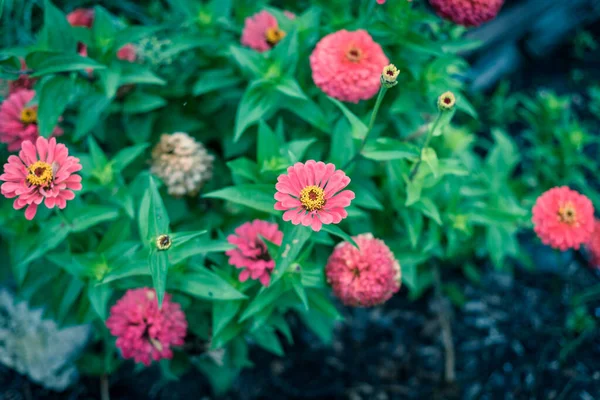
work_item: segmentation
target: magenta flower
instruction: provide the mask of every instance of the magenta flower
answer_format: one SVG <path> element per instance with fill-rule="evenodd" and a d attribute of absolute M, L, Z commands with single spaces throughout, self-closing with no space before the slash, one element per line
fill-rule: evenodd
<path fill-rule="evenodd" d="M 267 11 L 262 11 L 246 19 L 241 39 L 241 44 L 251 48 L 259 52 L 264 52 L 269 50 L 277 44 L 285 36 L 285 32 L 280 29 L 279 28 L 277 19 Z"/>
<path fill-rule="evenodd" d="M 369 307 L 381 304 L 388 300 L 394 293 L 398 292 L 401 284 L 401 271 L 400 266 L 394 255 L 383 241 L 375 238 L 369 233 L 352 237 L 359 247 L 358 249 L 348 242 L 343 242 L 336 246 L 327 263 L 325 271 L 327 280 L 331 285 L 334 293 L 345 305 L 352 306 Z"/>
<path fill-rule="evenodd" d="M 270 282 L 270 275 L 275 266 L 273 259 L 269 253 L 266 245 L 261 237 L 278 245 L 282 243 L 283 234 L 278 228 L 277 224 L 257 219 L 253 221 L 245 223 L 235 229 L 235 234 L 229 235 L 227 239 L 229 243 L 237 247 L 226 252 L 229 257 L 229 263 L 237 268 L 246 268 L 239 274 L 239 279 L 242 283 L 249 278 L 260 281 L 262 285 L 268 286 Z"/>
<path fill-rule="evenodd" d="M 301 224 L 305 226 L 311 226 L 314 231 L 320 231 L 322 224 L 338 223 L 348 215 L 345 208 L 350 205 L 351 201 L 355 196 L 354 192 L 347 190 L 342 190 L 350 183 L 350 179 L 342 170 L 336 170 L 334 165 L 310 160 L 304 164 L 299 162 L 287 169 L 288 174 L 281 174 L 276 185 L 277 192 L 274 197 L 277 201 L 274 208 L 285 211 L 282 218 L 286 221 L 290 221 L 295 225 Z"/>
<path fill-rule="evenodd" d="M 323 37 L 317 44 L 310 57 L 313 81 L 327 95 L 342 101 L 357 103 L 361 100 L 367 100 L 374 96 L 379 90 L 380 86 L 381 70 L 390 63 L 380 45 L 374 41 L 367 31 L 363 30 L 352 31 L 341 30 Z"/>
<path fill-rule="evenodd" d="M 173 358 L 172 346 L 183 346 L 187 330 L 187 323 L 185 315 L 178 304 L 171 301 L 171 295 L 165 294 L 162 306 L 159 310 L 155 290 L 147 288 L 128 290 L 122 298 L 111 308 L 109 317 L 106 322 L 107 327 L 112 335 L 117 336 L 116 345 L 121 351 L 124 358 L 133 358 L 135 362 L 140 362 L 147 366 L 153 362 L 164 358 L 169 359 Z"/>
<path fill-rule="evenodd" d="M 68 155 L 68 148 L 63 144 L 57 144 L 55 137 L 49 140 L 38 136 L 35 147 L 29 140 L 23 142 L 22 147 L 18 157 L 13 155 L 9 156 L 8 161 L 4 166 L 4 172 L 0 177 L 4 182 L 0 188 L 2 194 L 7 198 L 16 198 L 13 205 L 14 209 L 18 210 L 27 206 L 25 217 L 29 220 L 33 219 L 37 211 L 38 206 L 43 202 L 47 208 L 52 208 L 56 205 L 61 209 L 65 209 L 67 200 L 72 200 L 75 196 L 73 190 L 81 190 L 81 176 L 74 174 L 82 168 L 78 158 Z"/>
<path fill-rule="evenodd" d="M 35 95 L 35 91 L 23 89 L 10 95 L 2 104 L 0 108 L 0 142 L 8 144 L 8 151 L 15 151 L 20 149 L 23 141 L 28 140 L 34 142 L 39 135 L 37 112 L 37 105 L 28 105 Z M 52 136 L 58 136 L 64 132 L 59 127 L 55 127 Z"/>
<path fill-rule="evenodd" d="M 91 28 L 94 20 L 94 10 L 90 8 L 91 9 L 85 8 L 78 8 L 73 11 L 67 15 L 67 19 L 70 25 L 76 27 L 84 27 Z"/>
<path fill-rule="evenodd" d="M 126 44 L 119 49 L 117 53 L 117 58 L 121 60 L 132 62 L 133 62 L 137 59 L 135 47 L 133 44 Z"/>
<path fill-rule="evenodd" d="M 11 81 L 9 83 L 9 94 L 12 94 L 18 91 L 25 89 L 30 90 L 33 86 L 37 79 L 33 79 L 29 78 L 27 74 L 21 74 L 17 80 Z M 21 71 L 27 70 L 27 66 L 24 60 L 21 58 Z"/>

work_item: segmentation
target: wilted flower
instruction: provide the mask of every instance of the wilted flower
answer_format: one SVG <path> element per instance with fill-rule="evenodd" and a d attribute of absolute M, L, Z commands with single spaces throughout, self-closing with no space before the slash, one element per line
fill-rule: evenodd
<path fill-rule="evenodd" d="M 390 65 L 385 66 L 382 72 L 381 77 L 381 84 L 387 88 L 391 88 L 397 84 L 397 78 L 400 72 L 401 71 L 392 64 L 388 64 Z"/>
<path fill-rule="evenodd" d="M 438 109 L 441 111 L 450 111 L 454 108 L 456 101 L 456 99 L 453 93 L 449 91 L 447 91 L 438 97 Z"/>
<path fill-rule="evenodd" d="M 440 16 L 457 24 L 467 26 L 478 26 L 495 18 L 504 3 L 504 0 L 429 0 L 432 6 Z"/>
<path fill-rule="evenodd" d="M 241 39 L 241 44 L 251 48 L 259 52 L 264 52 L 269 50 L 285 37 L 286 33 L 279 28 L 277 19 L 273 15 L 266 11 L 262 11 L 246 19 Z"/>
<path fill-rule="evenodd" d="M 162 179 L 168 189 L 168 193 L 174 196 L 182 196 L 186 195 L 193 196 L 197 194 L 203 186 L 212 176 L 213 161 L 214 157 L 208 153 L 204 146 L 186 133 L 180 132 L 170 134 L 162 134 L 159 142 L 152 151 L 152 165 L 151 172 Z"/>
<path fill-rule="evenodd" d="M 268 286 L 270 282 L 270 275 L 275 266 L 274 260 L 268 250 L 263 238 L 277 245 L 281 244 L 283 238 L 283 234 L 278 228 L 277 224 L 257 219 L 253 221 L 245 223 L 235 229 L 235 234 L 229 235 L 227 239 L 229 243 L 237 247 L 226 252 L 229 257 L 229 263 L 237 268 L 245 268 L 239 275 L 239 279 L 242 283 L 249 278 L 260 281 L 264 286 Z"/>
<path fill-rule="evenodd" d="M 590 265 L 596 268 L 600 268 L 600 220 L 596 219 L 594 223 L 594 230 L 588 241 L 584 244 L 589 254 L 589 259 Z"/>
<path fill-rule="evenodd" d="M 535 231 L 543 243 L 564 251 L 570 248 L 577 249 L 589 240 L 594 230 L 594 209 L 590 200 L 585 196 L 564 186 L 553 188 L 545 192 L 537 199 L 532 211 L 534 215 L 532 219 Z"/>
<path fill-rule="evenodd" d="M 370 307 L 381 304 L 391 298 L 394 293 L 398 292 L 401 284 L 401 270 L 398 262 L 391 251 L 383 241 L 374 238 L 372 234 L 368 233 L 352 237 L 359 247 L 358 249 L 348 242 L 343 242 L 337 245 L 328 260 L 325 271 L 327 280 L 332 287 L 334 293 L 345 305 L 352 306 Z"/>
<path fill-rule="evenodd" d="M 313 81 L 326 94 L 339 100 L 356 103 L 360 100 L 367 100 L 374 96 L 380 88 L 381 71 L 390 62 L 381 48 L 372 38 L 366 30 L 351 31 L 341 30 L 326 36 L 319 41 L 310 57 Z"/>
<path fill-rule="evenodd" d="M 39 135 L 37 113 L 38 105 L 27 105 L 35 97 L 35 92 L 31 90 L 22 89 L 10 95 L 2 104 L 0 108 L 0 142 L 7 143 L 9 151 L 15 151 L 21 148 L 21 143 L 26 140 L 35 141 Z M 63 133 L 62 129 L 55 127 L 52 133 L 53 136 L 58 136 Z"/>
<path fill-rule="evenodd" d="M 4 173 L 0 176 L 0 180 L 5 181 L 1 187 L 1 193 L 7 198 L 16 198 L 13 205 L 15 210 L 21 209 L 28 205 L 24 216 L 29 220 L 33 219 L 37 211 L 38 206 L 43 202 L 47 208 L 52 208 L 56 205 L 61 209 L 65 209 L 67 200 L 72 200 L 75 196 L 73 190 L 81 190 L 81 176 L 74 174 L 82 168 L 78 158 L 68 155 L 68 148 L 63 144 L 57 144 L 55 138 L 48 139 L 38 137 L 35 145 L 29 140 L 23 142 L 21 150 L 18 157 L 13 155 L 9 156 L 8 161 L 4 166 Z"/>
<path fill-rule="evenodd" d="M 310 160 L 305 163 L 298 163 L 288 168 L 287 174 L 281 174 L 276 185 L 277 192 L 274 196 L 276 200 L 275 209 L 285 211 L 282 218 L 286 221 L 290 221 L 295 225 L 301 224 L 305 226 L 311 226 L 314 231 L 320 231 L 322 224 L 338 223 L 348 215 L 345 208 L 350 205 L 351 201 L 355 196 L 351 190 L 342 190 L 350 183 L 350 179 L 343 171 L 335 169 L 335 165 Z"/>
<path fill-rule="evenodd" d="M 17 80 L 11 81 L 9 83 L 9 94 L 12 94 L 20 90 L 25 89 L 32 89 L 33 86 L 37 79 L 32 79 L 26 74 L 21 74 Z M 27 65 L 23 59 L 21 59 L 21 71 L 27 70 Z"/>
<path fill-rule="evenodd" d="M 121 351 L 124 358 L 133 358 L 136 362 L 140 362 L 147 366 L 153 362 L 164 358 L 171 359 L 173 355 L 171 347 L 183 345 L 187 330 L 187 320 L 178 303 L 172 303 L 170 294 L 165 294 L 161 308 L 158 307 L 157 297 L 154 290 L 149 288 L 139 288 L 141 289 L 128 290 L 122 298 L 111 308 L 110 315 L 106 322 L 107 327 L 112 335 L 117 336 L 116 345 Z"/>
<path fill-rule="evenodd" d="M 94 19 L 94 10 L 85 8 L 78 8 L 73 11 L 67 15 L 67 19 L 70 25 L 77 27 L 85 27 L 89 28 L 92 26 Z"/>

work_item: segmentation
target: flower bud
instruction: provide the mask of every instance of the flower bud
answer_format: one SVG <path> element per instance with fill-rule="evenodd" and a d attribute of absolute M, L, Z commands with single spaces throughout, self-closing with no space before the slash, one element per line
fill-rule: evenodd
<path fill-rule="evenodd" d="M 441 111 L 449 111 L 453 110 L 456 102 L 456 98 L 452 92 L 448 91 L 439 96 L 438 101 L 438 109 Z"/>
<path fill-rule="evenodd" d="M 171 247 L 172 243 L 172 242 L 171 238 L 167 235 L 166 234 L 162 234 L 161 236 L 160 234 L 156 240 L 156 246 L 159 251 L 167 250 Z"/>
<path fill-rule="evenodd" d="M 384 87 L 389 88 L 394 87 L 397 83 L 397 78 L 400 72 L 401 71 L 392 64 L 389 64 L 383 68 L 381 76 L 381 83 Z"/>

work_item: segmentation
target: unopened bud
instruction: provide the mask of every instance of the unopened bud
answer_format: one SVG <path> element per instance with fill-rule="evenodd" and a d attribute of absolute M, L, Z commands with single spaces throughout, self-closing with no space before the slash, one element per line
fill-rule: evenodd
<path fill-rule="evenodd" d="M 456 98 L 452 92 L 448 91 L 439 96 L 438 101 L 438 109 L 441 111 L 449 111 L 453 110 L 456 102 Z"/>
<path fill-rule="evenodd" d="M 392 64 L 388 64 L 390 65 L 385 66 L 382 72 L 381 77 L 381 83 L 384 87 L 389 88 L 394 87 L 397 83 L 397 78 L 400 72 L 401 71 Z"/>
<path fill-rule="evenodd" d="M 156 242 L 156 246 L 160 251 L 169 249 L 171 247 L 172 243 L 171 239 L 168 235 L 164 234 L 157 237 Z"/>

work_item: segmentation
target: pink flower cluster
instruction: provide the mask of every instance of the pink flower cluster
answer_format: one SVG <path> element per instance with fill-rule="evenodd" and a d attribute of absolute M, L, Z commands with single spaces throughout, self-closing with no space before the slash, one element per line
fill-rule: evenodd
<path fill-rule="evenodd" d="M 468 26 L 478 26 L 495 18 L 503 5 L 504 0 L 430 0 L 430 3 L 440 16 L 460 25 Z"/>
<path fill-rule="evenodd" d="M 600 220 L 596 219 L 594 223 L 594 230 L 592 234 L 586 243 L 585 246 L 589 256 L 589 262 L 592 267 L 596 268 L 600 268 Z"/>
<path fill-rule="evenodd" d="M 283 234 L 278 228 L 277 224 L 256 219 L 255 221 L 245 223 L 235 229 L 235 234 L 229 235 L 227 239 L 229 243 L 237 247 L 226 252 L 229 257 L 229 263 L 239 269 L 243 269 L 238 279 L 243 282 L 249 278 L 260 281 L 262 285 L 268 286 L 270 282 L 270 275 L 275 266 L 275 262 L 269 252 L 263 238 L 277 245 L 281 244 L 283 238 Z"/>
<path fill-rule="evenodd" d="M 564 251 L 570 248 L 578 249 L 590 239 L 594 230 L 595 223 L 594 214 L 594 208 L 591 201 L 585 196 L 564 186 L 553 188 L 545 192 L 537 199 L 532 211 L 532 220 L 535 231 L 543 243 L 557 249 Z"/>
<path fill-rule="evenodd" d="M 22 147 L 18 157 L 13 155 L 9 156 L 8 161 L 4 166 L 4 172 L 0 177 L 4 182 L 0 188 L 2 194 L 7 198 L 16 198 L 13 205 L 15 210 L 21 209 L 27 206 L 25 217 L 29 220 L 33 219 L 37 211 L 38 206 L 43 202 L 46 207 L 51 208 L 57 206 L 64 210 L 67 201 L 75 197 L 74 190 L 81 190 L 81 176 L 74 174 L 82 168 L 78 158 L 68 155 L 68 150 L 64 144 L 57 144 L 55 137 L 48 140 L 42 137 L 38 137 L 35 145 L 29 140 L 23 142 Z"/>
<path fill-rule="evenodd" d="M 326 36 L 319 41 L 310 57 L 310 63 L 312 70 L 312 76 L 315 83 L 320 89 L 328 95 L 339 100 L 356 103 L 360 100 L 367 100 L 377 94 L 381 85 L 380 80 L 382 70 L 389 62 L 380 45 L 375 42 L 366 30 L 353 31 L 341 30 Z"/>
<path fill-rule="evenodd" d="M 187 322 L 185 316 L 178 303 L 172 302 L 170 295 L 166 294 L 163 300 L 162 308 L 158 307 L 155 291 L 149 288 L 139 288 L 141 289 L 128 290 L 122 298 L 111 308 L 110 315 L 106 322 L 107 327 L 113 336 L 117 336 L 116 345 L 121 351 L 124 358 L 133 358 L 135 362 L 140 362 L 147 366 L 153 362 L 164 358 L 169 359 L 173 356 L 172 346 L 183 346 L 187 330 Z"/>
<path fill-rule="evenodd" d="M 372 234 L 368 233 L 353 237 L 359 248 L 354 247 L 351 243 L 343 242 L 336 246 L 327 263 L 325 270 L 327 280 L 332 287 L 334 293 L 345 305 L 352 306 L 369 307 L 381 304 L 390 299 L 392 295 L 398 292 L 401 284 L 401 271 L 400 266 L 393 254 L 383 241 L 374 238 Z"/>

